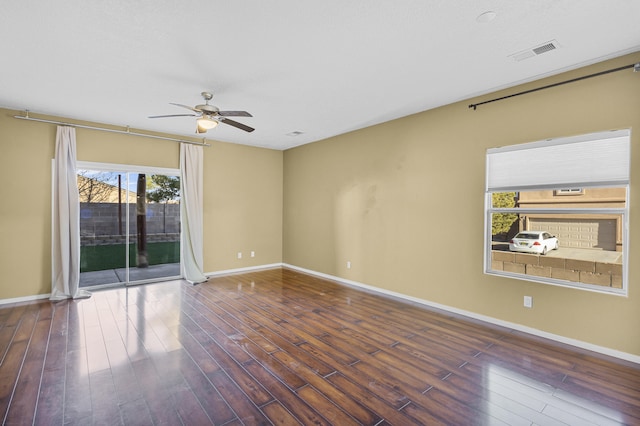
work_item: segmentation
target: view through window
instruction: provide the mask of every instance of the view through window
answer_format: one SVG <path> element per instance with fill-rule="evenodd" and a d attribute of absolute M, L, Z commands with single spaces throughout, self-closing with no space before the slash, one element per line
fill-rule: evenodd
<path fill-rule="evenodd" d="M 84 164 L 77 171 L 80 205 L 80 232 L 81 236 L 80 271 L 80 287 L 102 285 L 139 283 L 180 277 L 181 273 L 180 262 L 180 184 L 178 171 L 151 169 L 133 171 L 119 170 L 117 166 Z"/>
<path fill-rule="evenodd" d="M 491 235 L 490 270 L 544 279 L 555 280 L 595 287 L 600 290 L 623 290 L 623 253 L 625 249 L 624 230 L 627 190 L 623 187 L 607 188 L 585 188 L 577 197 L 568 197 L 560 190 L 547 190 L 491 193 L 492 205 L 490 211 Z"/>

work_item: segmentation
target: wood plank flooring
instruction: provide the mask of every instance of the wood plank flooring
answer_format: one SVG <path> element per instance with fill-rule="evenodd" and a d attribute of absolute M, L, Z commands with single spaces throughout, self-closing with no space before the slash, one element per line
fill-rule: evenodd
<path fill-rule="evenodd" d="M 93 292 L 91 299 L 53 303 L 46 301 L 0 306 L 0 419 L 3 424 L 224 425 L 441 425 L 640 425 L 640 366 L 565 346 L 557 343 L 361 291 L 287 269 L 275 269 L 216 278 L 197 286 L 178 281 Z"/>

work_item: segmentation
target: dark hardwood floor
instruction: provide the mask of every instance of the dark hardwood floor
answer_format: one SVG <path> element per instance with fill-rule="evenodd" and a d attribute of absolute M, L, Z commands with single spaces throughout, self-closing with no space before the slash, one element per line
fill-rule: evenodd
<path fill-rule="evenodd" d="M 53 303 L 46 301 L 0 306 L 0 418 L 5 424 L 240 425 L 270 424 L 397 425 L 473 425 L 496 424 L 521 425 L 593 425 L 640 424 L 640 367 L 531 336 L 372 294 L 284 268 L 216 278 L 195 287 L 179 281 L 94 292 L 91 299 Z"/>

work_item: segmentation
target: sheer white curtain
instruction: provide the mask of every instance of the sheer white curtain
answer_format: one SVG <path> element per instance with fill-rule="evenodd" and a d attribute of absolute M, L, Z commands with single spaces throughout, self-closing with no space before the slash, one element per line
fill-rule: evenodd
<path fill-rule="evenodd" d="M 53 182 L 53 248 L 52 259 L 53 279 L 50 299 L 55 301 L 72 298 L 83 298 L 90 297 L 91 293 L 79 289 L 80 263 L 80 234 L 79 211 L 79 200 L 76 171 L 76 147 L 75 128 L 66 126 L 58 126 L 57 130 Z"/>
<path fill-rule="evenodd" d="M 191 283 L 199 283 L 208 280 L 203 272 L 203 150 L 202 146 L 186 144 L 180 144 L 181 195 L 181 221 L 182 225 L 181 236 L 181 243 L 184 272 L 184 278 Z"/>

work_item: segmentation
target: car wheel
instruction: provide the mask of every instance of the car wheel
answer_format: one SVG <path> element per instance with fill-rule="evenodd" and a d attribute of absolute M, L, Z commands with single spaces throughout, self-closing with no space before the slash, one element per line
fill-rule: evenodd
<path fill-rule="evenodd" d="M 543 248 L 541 255 L 542 253 L 542 255 L 546 255 L 547 253 L 547 248 L 546 244 Z"/>

